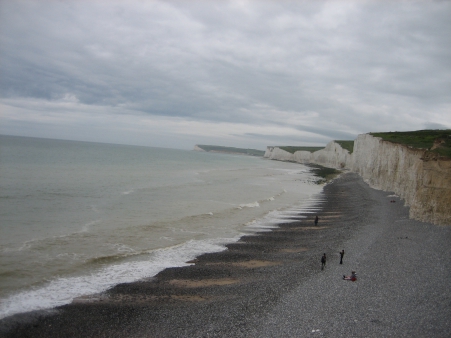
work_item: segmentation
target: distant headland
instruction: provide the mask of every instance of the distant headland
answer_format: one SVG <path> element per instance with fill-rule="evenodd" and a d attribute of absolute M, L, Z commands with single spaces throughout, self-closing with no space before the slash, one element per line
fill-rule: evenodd
<path fill-rule="evenodd" d="M 265 153 L 266 152 L 262 150 L 250 149 L 241 148 L 229 147 L 222 146 L 208 145 L 195 145 L 193 150 L 195 151 L 212 152 L 218 153 L 237 154 L 241 155 L 258 156 L 263 157 Z"/>

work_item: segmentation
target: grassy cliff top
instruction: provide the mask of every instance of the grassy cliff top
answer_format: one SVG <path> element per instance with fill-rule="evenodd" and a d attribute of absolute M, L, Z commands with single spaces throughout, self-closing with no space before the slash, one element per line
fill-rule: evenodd
<path fill-rule="evenodd" d="M 354 142 L 353 140 L 335 140 L 334 142 L 338 143 L 342 148 L 349 151 L 349 153 L 351 153 L 353 152 Z"/>
<path fill-rule="evenodd" d="M 323 147 L 314 147 L 288 146 L 278 146 L 278 148 L 279 148 L 293 154 L 297 151 L 305 151 L 314 152 L 325 148 Z"/>
<path fill-rule="evenodd" d="M 326 147 L 317 147 L 297 146 L 278 146 L 278 149 L 279 148 L 293 154 L 297 151 L 307 151 L 312 153 L 325 148 Z M 338 143 L 342 148 L 348 150 L 350 154 L 351 153 L 353 152 L 354 142 L 353 140 L 335 140 L 334 142 Z"/>
<path fill-rule="evenodd" d="M 373 132 L 369 134 L 375 137 L 379 137 L 386 141 L 403 144 L 413 148 L 430 150 L 444 156 L 451 158 L 451 129 L 444 130 L 425 130 L 402 132 Z M 434 143 L 438 143 L 438 141 L 442 143 L 437 148 L 433 149 Z"/>
<path fill-rule="evenodd" d="M 200 148 L 208 152 L 210 151 L 214 152 L 235 153 L 248 155 L 257 156 L 264 156 L 265 152 L 265 151 L 253 149 L 238 148 L 210 145 L 196 145 Z"/>

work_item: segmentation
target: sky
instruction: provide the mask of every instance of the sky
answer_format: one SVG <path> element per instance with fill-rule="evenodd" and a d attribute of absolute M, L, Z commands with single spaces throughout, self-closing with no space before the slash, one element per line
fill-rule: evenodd
<path fill-rule="evenodd" d="M 65 0 L 0 0 L 0 134 L 114 143 L 183 149 L 192 149 L 196 143 L 265 150 L 267 146 L 322 146 L 333 140 L 353 140 L 360 134 L 371 132 L 451 128 L 451 1 L 273 0 L 169 0 L 165 1 Z"/>

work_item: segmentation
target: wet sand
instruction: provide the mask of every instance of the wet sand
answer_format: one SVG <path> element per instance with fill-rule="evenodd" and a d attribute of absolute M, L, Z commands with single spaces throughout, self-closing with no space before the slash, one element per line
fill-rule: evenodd
<path fill-rule="evenodd" d="M 6 337 L 305 337 L 447 337 L 451 335 L 451 226 L 443 227 L 408 219 L 408 208 L 403 206 L 403 202 L 389 193 L 369 188 L 358 175 L 350 173 L 343 175 L 324 188 L 317 227 L 313 222 L 315 214 L 306 213 L 270 232 L 264 232 L 256 236 L 244 236 L 239 242 L 228 245 L 226 251 L 199 256 L 192 266 L 167 269 L 152 278 L 138 282 L 118 285 L 104 293 L 80 298 L 68 305 L 51 310 L 17 315 L 0 320 L 0 335 Z M 349 274 L 353 270 L 357 271 L 358 279 L 355 283 L 342 280 L 343 274 Z M 325 270 L 321 271 L 320 258 L 324 252 L 328 257 Z M 344 264 L 339 265 L 339 252 L 345 249 Z"/>

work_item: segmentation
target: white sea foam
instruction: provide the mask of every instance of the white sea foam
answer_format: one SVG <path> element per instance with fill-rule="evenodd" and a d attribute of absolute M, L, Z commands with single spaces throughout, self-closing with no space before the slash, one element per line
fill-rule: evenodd
<path fill-rule="evenodd" d="M 186 262 L 193 259 L 200 254 L 211 252 L 218 252 L 225 249 L 224 244 L 239 240 L 239 236 L 231 239 L 214 239 L 202 241 L 192 240 L 180 245 L 154 251 L 150 253 L 148 259 L 144 260 L 111 265 L 88 275 L 62 278 L 58 278 L 50 281 L 47 285 L 30 290 L 14 294 L 1 301 L 0 308 L 0 319 L 17 313 L 50 308 L 70 303 L 74 298 L 86 295 L 98 293 L 106 290 L 116 284 L 131 282 L 147 277 L 151 277 L 168 267 L 186 266 L 191 264 Z"/>
<path fill-rule="evenodd" d="M 240 204 L 238 208 L 240 209 L 245 208 L 251 208 L 260 207 L 260 204 L 258 202 L 254 202 L 252 203 L 244 204 Z"/>
<path fill-rule="evenodd" d="M 263 231 L 278 228 L 278 226 L 276 224 L 272 223 L 270 223 L 266 220 L 261 219 L 259 220 L 254 220 L 247 223 L 246 222 L 245 229 L 246 231 L 257 232 L 263 230 Z"/>
<path fill-rule="evenodd" d="M 84 259 L 85 259 L 84 255 L 73 253 L 61 253 L 55 256 L 58 258 L 68 258 L 72 260 L 76 260 L 78 261 Z"/>
<path fill-rule="evenodd" d="M 176 240 L 174 238 L 166 236 L 162 236 L 158 238 L 161 240 L 172 241 Z"/>
<path fill-rule="evenodd" d="M 270 231 L 271 229 L 278 228 L 278 224 L 283 223 L 297 222 L 300 219 L 308 217 L 301 214 L 310 213 L 309 209 L 314 209 L 310 205 L 316 203 L 316 199 L 311 199 L 306 201 L 305 201 L 303 206 L 289 209 L 285 210 L 274 210 L 270 212 L 260 219 L 253 220 L 245 224 L 246 230 L 255 231 Z"/>
<path fill-rule="evenodd" d="M 136 253 L 136 250 L 135 250 L 124 244 L 120 243 L 115 243 L 117 244 L 112 245 L 116 248 L 117 252 L 122 253 Z"/>

